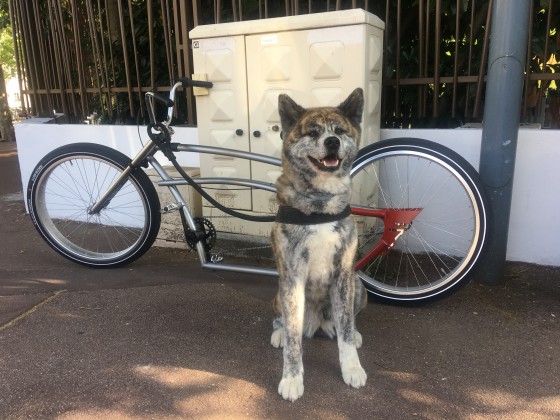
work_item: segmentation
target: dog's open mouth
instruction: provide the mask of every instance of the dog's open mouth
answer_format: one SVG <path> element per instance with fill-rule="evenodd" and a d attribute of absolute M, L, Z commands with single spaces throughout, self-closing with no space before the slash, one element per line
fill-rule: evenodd
<path fill-rule="evenodd" d="M 310 161 L 320 170 L 324 171 L 333 172 L 339 169 L 341 161 L 336 154 L 330 154 L 319 160 L 309 156 Z"/>

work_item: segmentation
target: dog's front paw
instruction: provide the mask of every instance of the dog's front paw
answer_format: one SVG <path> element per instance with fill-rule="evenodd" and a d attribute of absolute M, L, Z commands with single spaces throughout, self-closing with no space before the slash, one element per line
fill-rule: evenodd
<path fill-rule="evenodd" d="M 343 380 L 346 384 L 351 386 L 355 388 L 359 388 L 364 386 L 367 379 L 367 375 L 362 367 L 358 364 L 359 365 L 353 365 L 349 367 L 342 369 Z"/>
<path fill-rule="evenodd" d="M 303 395 L 304 389 L 303 378 L 302 374 L 295 376 L 289 376 L 282 379 L 279 384 L 278 391 L 283 398 L 287 400 L 294 401 Z"/>
<path fill-rule="evenodd" d="M 277 328 L 279 329 L 274 330 L 271 336 L 271 345 L 276 348 L 282 348 L 284 344 L 284 338 L 283 329 L 281 328 Z"/>

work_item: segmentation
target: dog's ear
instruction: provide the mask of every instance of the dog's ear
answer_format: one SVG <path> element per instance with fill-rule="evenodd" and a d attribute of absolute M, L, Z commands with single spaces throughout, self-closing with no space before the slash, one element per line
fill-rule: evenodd
<path fill-rule="evenodd" d="M 362 88 L 356 88 L 348 97 L 347 99 L 338 106 L 339 111 L 347 118 L 352 122 L 357 125 L 361 124 L 364 104 L 364 97 Z"/>
<path fill-rule="evenodd" d="M 286 135 L 290 132 L 293 126 L 305 111 L 305 109 L 292 100 L 288 95 L 284 94 L 280 94 L 278 98 L 278 108 L 281 121 L 282 128 L 282 132 Z"/>

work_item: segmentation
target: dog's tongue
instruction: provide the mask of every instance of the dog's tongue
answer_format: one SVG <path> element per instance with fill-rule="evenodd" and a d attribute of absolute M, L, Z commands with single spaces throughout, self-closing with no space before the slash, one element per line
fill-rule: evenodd
<path fill-rule="evenodd" d="M 337 166 L 339 162 L 336 156 L 326 156 L 322 161 L 323 165 L 326 167 L 335 167 Z"/>

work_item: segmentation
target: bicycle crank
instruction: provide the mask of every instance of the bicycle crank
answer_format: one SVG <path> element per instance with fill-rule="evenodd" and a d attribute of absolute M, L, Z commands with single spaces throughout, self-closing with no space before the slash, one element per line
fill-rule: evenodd
<path fill-rule="evenodd" d="M 192 231 L 189 227 L 186 227 L 185 234 L 185 239 L 187 244 L 192 250 L 196 250 L 196 244 L 200 241 L 204 241 L 206 246 L 207 251 L 211 250 L 215 244 L 217 236 L 215 228 L 213 224 L 210 220 L 206 218 L 197 217 L 193 219 L 196 226 L 196 231 Z"/>

